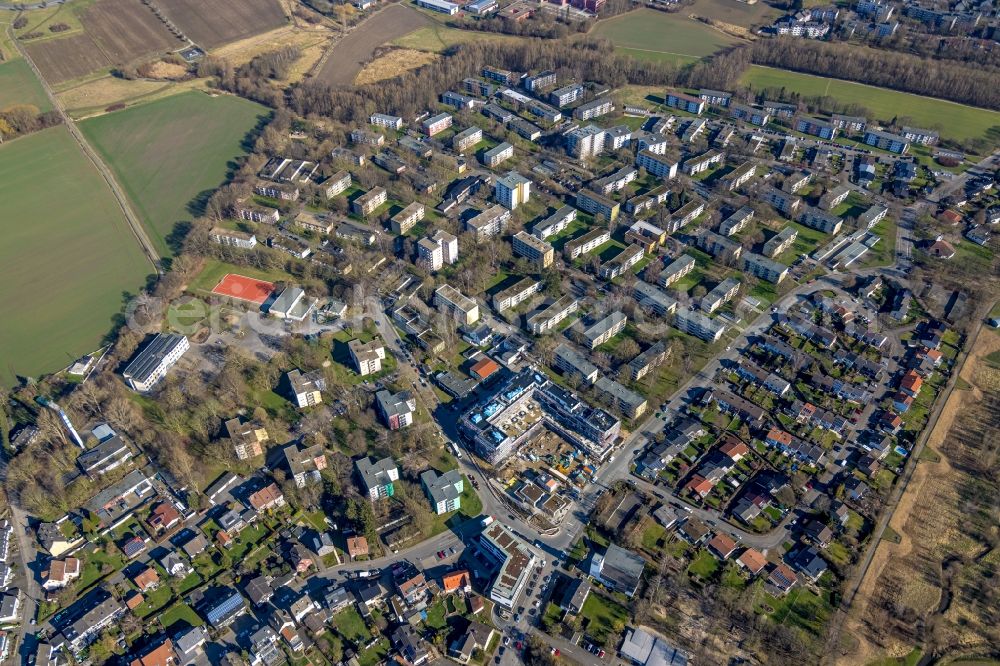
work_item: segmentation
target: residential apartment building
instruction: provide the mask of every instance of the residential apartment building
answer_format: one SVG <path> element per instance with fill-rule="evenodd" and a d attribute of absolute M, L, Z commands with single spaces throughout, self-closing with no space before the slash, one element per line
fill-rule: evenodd
<path fill-rule="evenodd" d="M 552 91 L 549 95 L 549 102 L 560 107 L 565 107 L 581 99 L 584 93 L 584 89 L 581 84 L 573 83 Z"/>
<path fill-rule="evenodd" d="M 451 316 L 462 325 L 469 325 L 479 320 L 479 306 L 473 299 L 469 298 L 450 285 L 446 284 L 434 291 L 434 305 L 439 308 L 442 312 Z"/>
<path fill-rule="evenodd" d="M 516 85 L 520 79 L 520 75 L 514 72 L 509 71 L 487 66 L 483 68 L 481 74 L 483 78 L 499 83 L 510 86 Z"/>
<path fill-rule="evenodd" d="M 141 350 L 123 371 L 122 376 L 132 389 L 139 392 L 147 392 L 152 390 L 156 385 L 179 360 L 190 347 L 187 337 L 183 335 L 160 333 Z"/>
<path fill-rule="evenodd" d="M 590 190 L 582 189 L 577 193 L 576 202 L 576 207 L 595 216 L 601 215 L 605 220 L 613 221 L 617 218 L 620 211 L 620 207 L 619 203 Z"/>
<path fill-rule="evenodd" d="M 647 172 L 661 179 L 671 179 L 676 177 L 678 166 L 677 160 L 671 157 L 656 154 L 648 150 L 642 150 L 636 155 L 636 167 L 646 168 Z"/>
<path fill-rule="evenodd" d="M 633 197 L 627 200 L 625 204 L 625 211 L 635 216 L 645 211 L 654 209 L 652 207 L 665 203 L 669 196 L 670 190 L 665 183 L 656 187 L 648 191 L 644 194 Z"/>
<path fill-rule="evenodd" d="M 375 339 L 367 343 L 363 343 L 360 339 L 353 339 L 348 342 L 349 352 L 357 372 L 360 376 L 367 376 L 381 371 L 381 363 L 385 358 L 385 350 L 383 344 L 379 339 Z"/>
<path fill-rule="evenodd" d="M 782 185 L 782 187 L 785 191 L 793 194 L 808 185 L 812 178 L 811 174 L 803 171 L 797 171 L 786 177 Z"/>
<path fill-rule="evenodd" d="M 395 492 L 394 483 L 399 480 L 399 471 L 394 461 L 389 456 L 378 461 L 373 461 L 369 456 L 355 461 L 355 469 L 362 486 L 369 498 L 373 501 L 394 496 Z"/>
<path fill-rule="evenodd" d="M 557 73 L 551 70 L 546 70 L 535 75 L 526 76 L 523 81 L 525 89 L 531 92 L 537 92 L 557 85 Z"/>
<path fill-rule="evenodd" d="M 452 91 L 447 91 L 441 95 L 441 103 L 455 108 L 460 111 L 472 109 L 477 101 L 476 98 Z"/>
<path fill-rule="evenodd" d="M 527 121 L 517 117 L 513 117 L 509 123 L 509 128 L 521 137 L 532 142 L 537 141 L 541 136 L 543 132 L 539 127 Z"/>
<path fill-rule="evenodd" d="M 762 127 L 767 125 L 770 121 L 770 113 L 765 109 L 758 109 L 751 106 L 740 104 L 733 104 L 731 108 L 730 114 L 732 118 L 749 123 L 753 125 Z"/>
<path fill-rule="evenodd" d="M 646 398 L 640 394 L 605 376 L 600 376 L 594 384 L 596 394 L 610 403 L 615 409 L 626 417 L 632 419 L 638 418 L 646 411 L 648 404 Z"/>
<path fill-rule="evenodd" d="M 474 234 L 477 241 L 501 234 L 504 230 L 511 216 L 510 210 L 499 204 L 492 206 L 485 211 L 465 221 L 465 226 L 466 230 Z"/>
<path fill-rule="evenodd" d="M 427 136 L 431 137 L 439 133 L 452 126 L 453 120 L 452 115 L 447 113 L 439 113 L 424 120 L 422 124 L 422 129 Z"/>
<path fill-rule="evenodd" d="M 590 183 L 590 188 L 606 196 L 623 189 L 638 177 L 638 170 L 632 167 L 624 167 L 608 175 L 600 178 Z"/>
<path fill-rule="evenodd" d="M 623 250 L 614 257 L 600 265 L 599 272 L 600 277 L 610 281 L 623 274 L 638 263 L 643 257 L 645 252 L 642 246 L 633 244 Z"/>
<path fill-rule="evenodd" d="M 416 402 L 410 391 L 402 391 L 395 393 L 385 390 L 381 390 L 376 393 L 376 402 L 379 413 L 389 430 L 397 430 L 413 424 L 413 415 L 416 410 Z"/>
<path fill-rule="evenodd" d="M 682 169 L 686 174 L 693 176 L 708 171 L 712 166 L 723 163 L 726 155 L 721 151 L 713 149 L 694 157 L 685 160 Z"/>
<path fill-rule="evenodd" d="M 765 242 L 762 251 L 763 255 L 767 257 L 772 258 L 781 254 L 790 248 L 797 238 L 798 233 L 797 230 L 790 226 L 786 226 L 774 236 Z"/>
<path fill-rule="evenodd" d="M 567 131 L 563 136 L 567 152 L 571 156 L 583 160 L 597 156 L 603 152 L 605 140 L 605 130 L 594 125 L 589 125 L 577 128 Z"/>
<path fill-rule="evenodd" d="M 702 298 L 699 305 L 702 311 L 708 313 L 712 313 L 734 298 L 738 292 L 740 287 L 740 281 L 734 278 L 728 278 L 721 282 Z"/>
<path fill-rule="evenodd" d="M 472 126 L 453 136 L 451 143 L 452 148 L 457 154 L 462 154 L 483 140 L 483 132 L 480 127 Z"/>
<path fill-rule="evenodd" d="M 880 204 L 874 204 L 867 209 L 863 214 L 858 217 L 858 224 L 860 228 L 870 229 L 884 218 L 888 212 L 888 208 Z"/>
<path fill-rule="evenodd" d="M 734 191 L 753 178 L 756 174 L 757 165 L 754 162 L 748 161 L 739 166 L 721 179 L 721 184 L 726 190 L 730 192 Z"/>
<path fill-rule="evenodd" d="M 376 187 L 352 201 L 351 206 L 352 212 L 358 215 L 365 216 L 369 215 L 382 205 L 387 202 L 387 192 L 384 187 Z"/>
<path fill-rule="evenodd" d="M 667 356 L 667 348 L 664 340 L 660 340 L 639 354 L 628 364 L 630 371 L 632 381 L 638 381 L 648 374 L 652 369 L 663 362 Z"/>
<path fill-rule="evenodd" d="M 742 268 L 744 272 L 750 275 L 778 285 L 787 275 L 788 270 L 787 266 L 767 257 L 754 253 L 746 253 L 743 258 Z"/>
<path fill-rule="evenodd" d="M 577 258 L 592 251 L 610 240 L 610 232 L 605 229 L 592 229 L 584 234 L 569 241 L 564 246 L 563 251 L 566 258 L 572 260 Z"/>
<path fill-rule="evenodd" d="M 582 354 L 568 344 L 561 343 L 553 351 L 553 366 L 568 377 L 577 377 L 587 384 L 593 384 L 599 376 L 599 369 Z"/>
<path fill-rule="evenodd" d="M 421 484 L 436 514 L 441 515 L 455 511 L 461 508 L 461 496 L 464 489 L 464 480 L 459 470 L 450 470 L 442 474 L 433 469 L 423 472 L 420 476 Z"/>
<path fill-rule="evenodd" d="M 283 183 L 260 181 L 254 185 L 253 190 L 254 194 L 265 197 L 281 201 L 296 201 L 300 195 L 300 191 L 298 187 L 289 183 Z"/>
<path fill-rule="evenodd" d="M 532 181 L 513 170 L 496 180 L 494 193 L 497 201 L 501 205 L 510 210 L 516 209 L 520 205 L 526 203 L 530 200 L 531 187 Z"/>
<path fill-rule="evenodd" d="M 277 224 L 280 219 L 280 214 L 278 210 L 273 208 L 251 205 L 242 204 L 237 206 L 235 211 L 237 219 L 267 224 Z"/>
<path fill-rule="evenodd" d="M 563 296 L 539 312 L 527 318 L 526 322 L 528 330 L 535 335 L 540 335 L 549 332 L 570 315 L 577 311 L 579 306 L 578 301 L 570 296 Z"/>
<path fill-rule="evenodd" d="M 577 332 L 582 344 L 592 350 L 608 341 L 623 330 L 627 323 L 627 317 L 622 311 L 615 311 L 589 325 L 579 324 Z"/>
<path fill-rule="evenodd" d="M 696 265 L 696 261 L 691 255 L 683 254 L 669 263 L 661 270 L 658 281 L 662 287 L 668 287 L 694 270 Z"/>
<path fill-rule="evenodd" d="M 401 235 L 406 233 L 424 219 L 425 213 L 425 208 L 424 204 L 414 201 L 390 219 L 390 226 L 393 233 Z"/>
<path fill-rule="evenodd" d="M 270 440 L 266 429 L 254 423 L 245 423 L 239 418 L 234 418 L 225 422 L 225 428 L 234 448 L 234 452 L 239 460 L 247 460 L 262 455 L 263 451 L 263 444 Z"/>
<path fill-rule="evenodd" d="M 437 230 L 433 236 L 421 239 L 417 244 L 417 250 L 418 256 L 417 263 L 430 271 L 436 271 L 441 269 L 445 263 L 452 264 L 458 259 L 458 239 L 454 235 L 442 230 Z"/>
<path fill-rule="evenodd" d="M 744 206 L 734 212 L 721 222 L 719 228 L 719 233 L 724 236 L 729 237 L 739 233 L 749 225 L 755 214 L 754 210 L 748 206 Z"/>
<path fill-rule="evenodd" d="M 614 105 L 611 99 L 602 97 L 583 104 L 574 109 L 573 115 L 575 119 L 585 121 L 600 117 L 614 111 Z"/>
<path fill-rule="evenodd" d="M 349 136 L 351 143 L 376 147 L 381 146 L 385 143 L 385 138 L 382 134 L 362 129 L 356 129 L 351 131 Z"/>
<path fill-rule="evenodd" d="M 682 332 L 692 335 L 710 343 L 714 343 L 720 339 L 725 329 L 724 324 L 711 318 L 699 311 L 693 310 L 679 309 L 674 316 L 673 326 Z"/>
<path fill-rule="evenodd" d="M 771 186 L 764 186 L 759 193 L 759 199 L 789 217 L 793 217 L 802 204 L 801 198 L 793 194 L 788 193 Z"/>
<path fill-rule="evenodd" d="M 507 528 L 495 520 L 480 534 L 480 544 L 484 552 L 498 563 L 498 570 L 489 589 L 489 596 L 491 600 L 507 609 L 513 609 L 526 583 L 535 563 L 535 558 L 531 550 Z"/>
<path fill-rule="evenodd" d="M 777 102 L 765 101 L 762 105 L 765 110 L 775 117 L 785 119 L 791 119 L 797 110 L 797 106 L 790 104 Z"/>
<path fill-rule="evenodd" d="M 403 126 L 403 119 L 400 117 L 379 113 L 374 113 L 370 116 L 369 123 L 376 126 L 383 127 L 394 130 L 400 130 Z"/>
<path fill-rule="evenodd" d="M 935 131 L 918 128 L 904 126 L 901 133 L 903 138 L 913 143 L 924 145 L 932 145 L 937 143 L 939 139 L 939 134 Z"/>
<path fill-rule="evenodd" d="M 317 373 L 303 373 L 298 369 L 294 369 L 286 373 L 285 378 L 291 400 L 301 409 L 322 403 L 322 392 L 325 388 L 325 380 Z"/>
<path fill-rule="evenodd" d="M 851 188 L 847 185 L 840 185 L 828 191 L 820 198 L 819 207 L 824 210 L 829 210 L 839 205 L 845 201 L 851 192 Z"/>
<path fill-rule="evenodd" d="M 816 230 L 833 235 L 838 233 L 842 226 L 842 220 L 838 217 L 814 207 L 806 206 L 799 219 L 800 223 Z"/>
<path fill-rule="evenodd" d="M 238 231 L 229 230 L 219 227 L 213 227 L 209 233 L 209 239 L 216 243 L 242 249 L 252 249 L 256 247 L 257 241 L 255 235 Z"/>
<path fill-rule="evenodd" d="M 570 225 L 577 218 L 577 211 L 572 206 L 564 205 L 551 215 L 543 220 L 534 224 L 532 228 L 532 234 L 537 238 L 544 240 L 550 236 L 558 234 Z"/>
<path fill-rule="evenodd" d="M 482 162 L 486 167 L 494 168 L 503 162 L 513 157 L 514 153 L 514 149 L 513 145 L 507 142 L 502 142 L 493 148 L 486 151 L 482 154 Z"/>
<path fill-rule="evenodd" d="M 677 301 L 662 290 L 641 280 L 637 280 L 633 285 L 633 297 L 639 306 L 649 309 L 658 316 L 666 316 L 675 312 L 677 308 Z"/>
<path fill-rule="evenodd" d="M 838 129 L 831 123 L 819 119 L 808 117 L 801 117 L 796 120 L 795 129 L 802 133 L 818 137 L 825 140 L 832 141 L 835 137 Z"/>
<path fill-rule="evenodd" d="M 832 114 L 830 122 L 836 129 L 847 132 L 859 133 L 865 130 L 867 123 L 867 119 L 863 117 L 850 116 L 838 114 Z"/>
<path fill-rule="evenodd" d="M 886 132 L 869 130 L 865 133 L 864 142 L 869 145 L 897 154 L 903 154 L 907 153 L 909 146 L 909 140 L 902 136 Z"/>
<path fill-rule="evenodd" d="M 699 115 L 704 111 L 706 104 L 702 99 L 678 92 L 668 92 L 666 95 L 666 104 L 668 107 L 675 108 L 694 114 Z"/>
<path fill-rule="evenodd" d="M 667 232 L 672 233 L 693 222 L 704 212 L 705 206 L 705 202 L 697 197 L 689 201 L 671 214 L 668 223 Z"/>
<path fill-rule="evenodd" d="M 706 89 L 701 89 L 699 92 L 699 98 L 706 104 L 723 107 L 729 107 L 731 103 L 732 93 Z"/>
<path fill-rule="evenodd" d="M 347 170 L 340 170 L 321 183 L 320 187 L 325 197 L 330 199 L 346 191 L 352 185 L 352 175 Z"/>
<path fill-rule="evenodd" d="M 540 291 L 543 283 L 529 277 L 525 277 L 514 284 L 493 295 L 492 300 L 493 309 L 501 313 L 518 305 Z"/>
<path fill-rule="evenodd" d="M 522 230 L 513 236 L 512 243 L 513 251 L 515 255 L 521 256 L 536 264 L 538 268 L 543 269 L 547 268 L 553 264 L 554 258 L 554 251 L 551 245 Z"/>

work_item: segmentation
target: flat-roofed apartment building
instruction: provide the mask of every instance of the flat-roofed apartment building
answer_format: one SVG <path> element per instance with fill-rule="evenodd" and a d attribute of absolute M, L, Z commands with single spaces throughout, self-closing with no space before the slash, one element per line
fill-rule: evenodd
<path fill-rule="evenodd" d="M 754 253 L 746 253 L 743 259 L 743 264 L 742 269 L 746 273 L 772 283 L 778 284 L 787 276 L 788 270 L 787 266 L 767 257 Z"/>
<path fill-rule="evenodd" d="M 614 257 L 600 265 L 599 272 L 600 277 L 606 280 L 612 280 L 618 277 L 640 262 L 645 254 L 643 247 L 637 244 L 633 244 L 620 252 Z"/>
<path fill-rule="evenodd" d="M 280 221 L 280 213 L 278 209 L 250 204 L 238 204 L 235 211 L 235 218 L 257 223 L 276 224 Z"/>
<path fill-rule="evenodd" d="M 723 177 L 720 182 L 725 189 L 731 192 L 737 189 L 750 180 L 756 175 L 757 164 L 751 161 L 747 161 L 737 167 L 731 172 Z"/>
<path fill-rule="evenodd" d="M 667 349 L 666 344 L 663 340 L 659 340 L 647 349 L 636 356 L 628 365 L 630 372 L 632 381 L 638 381 L 648 374 L 652 369 L 664 361 L 667 355 Z"/>
<path fill-rule="evenodd" d="M 405 234 L 424 218 L 425 214 L 425 205 L 415 200 L 391 218 L 390 223 L 391 230 L 396 234 Z"/>
<path fill-rule="evenodd" d="M 571 260 L 575 259 L 594 250 L 610 240 L 610 232 L 605 229 L 593 229 L 565 243 L 563 250 L 565 256 Z"/>
<path fill-rule="evenodd" d="M 453 150 L 458 153 L 461 154 L 481 142 L 483 138 L 483 132 L 481 128 L 472 126 L 455 135 L 452 139 L 451 144 Z"/>
<path fill-rule="evenodd" d="M 642 150 L 637 153 L 635 165 L 638 167 L 645 168 L 647 172 L 661 179 L 671 179 L 677 176 L 678 162 L 674 157 L 655 153 L 649 150 Z"/>
<path fill-rule="evenodd" d="M 721 337 L 725 329 L 725 325 L 699 311 L 681 309 L 676 312 L 673 325 L 676 329 L 711 343 L 718 341 Z"/>
<path fill-rule="evenodd" d="M 466 229 L 474 234 L 477 242 L 493 236 L 500 235 L 504 230 L 511 216 L 511 211 L 500 204 L 496 204 L 470 219 L 466 220 L 465 225 Z"/>
<path fill-rule="evenodd" d="M 139 392 L 147 392 L 152 390 L 155 386 L 180 359 L 190 347 L 187 337 L 182 335 L 160 333 L 150 342 L 141 351 L 123 371 L 123 377 L 132 389 Z"/>
<path fill-rule="evenodd" d="M 507 528 L 494 520 L 480 535 L 480 544 L 484 552 L 500 565 L 489 590 L 490 599 L 505 608 L 512 609 L 516 604 L 534 565 L 535 558 L 531 550 Z"/>
<path fill-rule="evenodd" d="M 767 186 L 762 188 L 759 194 L 760 199 L 782 213 L 789 217 L 793 216 L 802 205 L 802 199 L 795 195 L 778 189 L 772 186 Z"/>
<path fill-rule="evenodd" d="M 370 214 L 387 201 L 387 192 L 385 188 L 379 186 L 372 189 L 352 201 L 351 206 L 352 212 L 359 215 L 366 216 Z"/>
<path fill-rule="evenodd" d="M 539 292 L 542 286 L 542 282 L 528 277 L 525 277 L 514 284 L 493 295 L 492 302 L 494 310 L 501 313 L 516 306 Z"/>
<path fill-rule="evenodd" d="M 593 125 L 589 125 L 577 128 L 567 131 L 563 136 L 567 151 L 570 156 L 583 160 L 596 156 L 603 152 L 606 133 L 604 129 Z"/>
<path fill-rule="evenodd" d="M 609 221 L 614 221 L 618 216 L 620 211 L 620 207 L 619 203 L 602 195 L 587 189 L 582 189 L 577 193 L 576 202 L 576 207 L 595 216 L 600 215 Z"/>
<path fill-rule="evenodd" d="M 512 245 L 513 251 L 516 255 L 524 257 L 535 264 L 538 267 L 543 269 L 552 265 L 554 260 L 554 250 L 550 244 L 522 230 L 513 236 L 512 241 Z"/>
<path fill-rule="evenodd" d="M 729 237 L 738 233 L 748 226 L 756 213 L 750 206 L 744 206 L 734 212 L 721 222 L 719 228 L 719 233 L 724 236 Z"/>
<path fill-rule="evenodd" d="M 230 230 L 220 227 L 213 227 L 209 233 L 209 238 L 214 242 L 222 245 L 226 245 L 243 249 L 253 249 L 257 244 L 257 240 L 254 234 L 245 233 L 240 231 Z"/>
<path fill-rule="evenodd" d="M 570 225 L 577 218 L 577 210 L 570 206 L 564 205 L 553 214 L 535 224 L 532 228 L 532 234 L 537 238 L 544 240 L 550 236 L 558 234 Z"/>
<path fill-rule="evenodd" d="M 683 254 L 665 266 L 661 271 L 658 279 L 659 283 L 662 287 L 668 287 L 693 271 L 696 265 L 696 261 L 691 255 Z"/>
<path fill-rule="evenodd" d="M 351 173 L 345 170 L 340 170 L 321 183 L 319 187 L 328 200 L 344 192 L 351 186 L 353 181 Z"/>
<path fill-rule="evenodd" d="M 700 306 L 701 310 L 707 313 L 712 313 L 736 296 L 740 287 L 740 281 L 734 278 L 728 278 L 721 282 L 703 297 L 700 302 Z"/>
<path fill-rule="evenodd" d="M 582 354 L 568 344 L 562 343 L 553 350 L 554 367 L 564 373 L 567 377 L 574 376 L 589 384 L 595 383 L 600 373 L 599 369 Z"/>
<path fill-rule="evenodd" d="M 790 226 L 786 226 L 779 232 L 765 243 L 762 250 L 763 255 L 767 257 L 772 258 L 784 252 L 791 247 L 797 238 L 798 234 L 797 230 Z"/>
<path fill-rule="evenodd" d="M 672 213 L 668 221 L 667 232 L 672 233 L 693 222 L 705 211 L 705 202 L 699 198 L 694 198 Z"/>
<path fill-rule="evenodd" d="M 450 285 L 446 284 L 434 291 L 434 305 L 444 313 L 448 314 L 461 324 L 468 325 L 475 323 L 479 318 L 479 308 L 477 303 Z"/>
<path fill-rule="evenodd" d="M 704 110 L 706 105 L 704 101 L 700 98 L 677 92 L 670 92 L 666 94 L 666 106 L 675 108 L 695 114 L 700 115 Z"/>
<path fill-rule="evenodd" d="M 262 455 L 263 451 L 262 444 L 270 440 L 266 429 L 254 423 L 249 422 L 245 423 L 239 418 L 234 418 L 225 422 L 225 427 L 238 459 L 245 460 Z"/>
<path fill-rule="evenodd" d="M 623 189 L 638 177 L 638 170 L 633 167 L 624 167 L 606 176 L 598 179 L 590 183 L 590 188 L 606 196 Z"/>
<path fill-rule="evenodd" d="M 638 304 L 642 307 L 647 308 L 659 316 L 666 316 L 676 311 L 677 307 L 677 301 L 672 297 L 661 289 L 653 285 L 651 285 L 641 280 L 637 280 L 633 285 L 633 296 Z"/>
<path fill-rule="evenodd" d="M 594 388 L 597 394 L 612 405 L 615 409 L 628 418 L 633 419 L 640 417 L 647 410 L 648 402 L 644 396 L 605 376 L 600 376 L 594 384 Z"/>
<path fill-rule="evenodd" d="M 403 120 L 401 117 L 378 113 L 373 113 L 369 119 L 369 123 L 373 125 L 395 130 L 400 130 L 403 125 Z"/>
<path fill-rule="evenodd" d="M 385 350 L 381 341 L 376 339 L 364 344 L 360 339 L 355 339 L 348 342 L 349 352 L 358 374 L 362 376 L 367 376 L 381 371 L 381 361 L 385 359 Z"/>
<path fill-rule="evenodd" d="M 526 324 L 529 331 L 535 335 L 540 335 L 551 331 L 569 316 L 579 309 L 579 301 L 567 295 L 546 306 L 539 312 L 527 318 Z"/>
<path fill-rule="evenodd" d="M 829 210 L 843 203 L 849 196 L 851 189 L 848 185 L 842 184 L 828 191 L 820 198 L 819 207 L 824 210 Z"/>
<path fill-rule="evenodd" d="M 842 226 L 842 220 L 838 217 L 814 207 L 807 206 L 803 211 L 799 219 L 800 223 L 806 226 L 828 234 L 837 234 L 840 230 Z"/>
<path fill-rule="evenodd" d="M 627 317 L 622 311 L 615 311 L 588 325 L 580 323 L 575 331 L 583 344 L 592 350 L 608 341 L 623 330 L 627 324 Z"/>
<path fill-rule="evenodd" d="M 298 199 L 300 195 L 300 191 L 298 187 L 290 183 L 280 183 L 276 182 L 260 181 L 254 185 L 253 192 L 260 196 L 283 201 L 294 201 Z"/>
<path fill-rule="evenodd" d="M 727 256 L 738 259 L 742 253 L 742 245 L 736 241 L 711 231 L 704 229 L 699 229 L 695 238 L 697 247 L 701 249 L 714 257 L 718 258 Z"/>
<path fill-rule="evenodd" d="M 421 239 L 417 244 L 417 250 L 418 256 L 417 263 L 430 271 L 436 271 L 441 269 L 445 263 L 452 264 L 458 259 L 458 239 L 454 235 L 443 230 L 438 230 L 430 237 Z"/>
<path fill-rule="evenodd" d="M 422 124 L 422 128 L 427 136 L 431 137 L 443 131 L 452 125 L 453 121 L 452 115 L 448 113 L 440 113 L 424 120 Z"/>
<path fill-rule="evenodd" d="M 513 145 L 507 142 L 503 142 L 492 148 L 486 151 L 482 155 L 482 161 L 484 165 L 491 168 L 495 167 L 514 156 L 514 149 Z"/>
<path fill-rule="evenodd" d="M 692 176 L 707 171 L 714 165 L 722 163 L 725 159 L 725 155 L 722 151 L 713 149 L 699 155 L 689 158 L 683 163 L 682 170 L 687 174 Z"/>
<path fill-rule="evenodd" d="M 599 98 L 583 104 L 574 109 L 573 116 L 579 120 L 588 120 L 602 116 L 612 112 L 614 109 L 614 105 L 611 99 L 607 98 Z"/>

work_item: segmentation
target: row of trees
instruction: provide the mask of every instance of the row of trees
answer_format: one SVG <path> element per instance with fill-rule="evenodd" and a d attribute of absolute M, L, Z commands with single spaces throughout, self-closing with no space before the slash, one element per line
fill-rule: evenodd
<path fill-rule="evenodd" d="M 15 104 L 0 111 L 0 143 L 8 139 L 38 131 L 60 124 L 61 118 L 58 112 L 54 111 L 41 112 L 36 106 L 25 104 Z"/>

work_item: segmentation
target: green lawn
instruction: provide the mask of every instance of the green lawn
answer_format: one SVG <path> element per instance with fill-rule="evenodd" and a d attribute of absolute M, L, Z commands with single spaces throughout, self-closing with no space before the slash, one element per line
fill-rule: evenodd
<path fill-rule="evenodd" d="M 160 622 L 164 630 L 168 630 L 176 624 L 187 625 L 193 627 L 204 625 L 203 621 L 192 608 L 185 603 L 179 602 L 163 613 L 160 617 Z"/>
<path fill-rule="evenodd" d="M 201 92 L 188 92 L 80 122 L 83 132 L 112 168 L 163 254 L 171 255 L 177 246 L 167 240 L 201 211 L 206 199 L 214 189 L 226 181 L 235 160 L 247 153 L 247 135 L 264 118 L 265 108 L 228 94 L 213 98 Z"/>
<path fill-rule="evenodd" d="M 959 140 L 984 137 L 989 129 L 1000 125 L 1000 112 L 967 106 L 943 100 L 915 95 L 856 83 L 760 66 L 751 66 L 741 79 L 742 84 L 751 86 L 754 90 L 783 88 L 788 92 L 794 92 L 806 96 L 833 96 L 841 103 L 855 103 L 868 109 L 874 116 L 873 120 L 888 122 L 897 116 L 907 116 L 918 126 L 940 129 L 941 137 Z"/>
<path fill-rule="evenodd" d="M 598 22 L 592 32 L 594 36 L 609 39 L 616 47 L 629 49 L 629 54 L 648 53 L 651 58 L 673 60 L 679 57 L 683 62 L 709 55 L 736 42 L 736 39 L 689 18 L 682 13 L 667 13 L 649 9 L 640 9 L 619 16 Z"/>
<path fill-rule="evenodd" d="M 9 309 L 0 330 L 0 384 L 14 384 L 16 375 L 35 376 L 61 369 L 78 357 L 98 348 L 124 304 L 124 295 L 136 293 L 154 268 L 144 257 L 105 182 L 80 151 L 64 127 L 56 127 L 0 145 L 0 228 L 4 241 L 0 246 L 0 263 L 5 277 L 0 286 L 0 298 Z"/>
<path fill-rule="evenodd" d="M 688 566 L 688 572 L 703 579 L 708 579 L 716 572 L 719 566 L 719 561 L 706 550 L 701 550 Z"/>
<path fill-rule="evenodd" d="M 28 104 L 36 106 L 41 112 L 51 110 L 52 106 L 41 85 L 24 59 L 17 59 L 0 65 L 0 110 L 15 104 Z"/>
<path fill-rule="evenodd" d="M 354 606 L 351 606 L 338 613 L 332 618 L 331 623 L 336 630 L 346 639 L 351 642 L 360 643 L 365 642 L 372 636 L 363 619 Z"/>
<path fill-rule="evenodd" d="M 275 282 L 283 280 L 290 280 L 292 277 L 282 271 L 267 271 L 245 266 L 232 264 L 208 258 L 203 269 L 191 282 L 188 286 L 189 291 L 194 293 L 211 291 L 227 273 L 236 273 L 251 278 Z"/>
<path fill-rule="evenodd" d="M 599 644 L 603 643 L 605 638 L 608 634 L 615 633 L 620 630 L 617 625 L 624 625 L 628 620 L 629 615 L 628 610 L 612 600 L 596 592 L 592 592 L 587 598 L 581 610 L 581 616 L 588 621 L 586 628 L 586 633 L 594 638 Z"/>

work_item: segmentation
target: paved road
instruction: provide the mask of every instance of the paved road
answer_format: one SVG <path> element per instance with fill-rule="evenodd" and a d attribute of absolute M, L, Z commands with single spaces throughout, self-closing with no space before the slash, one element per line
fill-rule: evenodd
<path fill-rule="evenodd" d="M 158 274 L 162 274 L 162 269 L 159 252 L 149 237 L 141 221 L 132 208 L 123 190 L 108 167 L 83 136 L 73 119 L 69 116 L 33 61 L 18 40 L 14 38 L 12 30 L 9 25 L 7 31 L 16 48 L 31 68 L 54 108 L 58 113 L 73 138 L 84 154 L 91 162 L 108 185 L 118 204 L 132 233 L 135 237 L 147 259 Z"/>

